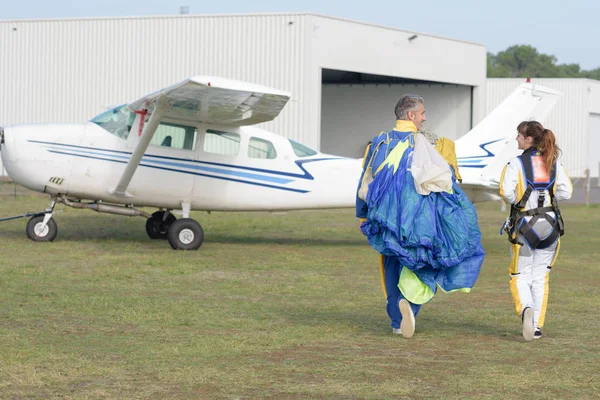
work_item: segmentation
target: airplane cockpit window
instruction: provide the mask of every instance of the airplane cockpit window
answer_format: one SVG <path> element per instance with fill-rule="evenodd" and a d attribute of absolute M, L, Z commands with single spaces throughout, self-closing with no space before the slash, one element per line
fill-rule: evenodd
<path fill-rule="evenodd" d="M 269 141 L 253 137 L 251 137 L 249 141 L 248 154 L 248 158 L 267 159 L 274 159 L 277 155 L 276 150 L 273 144 Z"/>
<path fill-rule="evenodd" d="M 312 156 L 318 154 L 317 151 L 314 150 L 300 143 L 290 139 L 288 139 L 292 146 L 294 153 L 299 157 L 307 157 Z"/>
<path fill-rule="evenodd" d="M 210 153 L 232 156 L 239 154 L 240 142 L 240 138 L 239 134 L 207 129 L 204 142 L 204 151 Z"/>
<path fill-rule="evenodd" d="M 150 143 L 152 145 L 182 150 L 194 150 L 197 134 L 197 128 L 194 126 L 190 126 L 165 122 L 160 122 Z"/>
<path fill-rule="evenodd" d="M 94 123 L 116 136 L 123 139 L 127 139 L 130 130 L 135 118 L 135 114 L 128 109 L 126 105 L 122 105 L 111 109 L 91 119 L 90 122 Z"/>

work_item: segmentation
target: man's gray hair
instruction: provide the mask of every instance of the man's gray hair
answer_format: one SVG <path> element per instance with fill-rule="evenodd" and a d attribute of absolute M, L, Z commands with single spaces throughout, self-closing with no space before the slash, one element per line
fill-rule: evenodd
<path fill-rule="evenodd" d="M 424 105 L 424 101 L 422 97 L 412 94 L 406 94 L 401 97 L 397 103 L 395 107 L 395 114 L 397 120 L 408 120 L 408 111 L 419 111 L 419 103 Z"/>

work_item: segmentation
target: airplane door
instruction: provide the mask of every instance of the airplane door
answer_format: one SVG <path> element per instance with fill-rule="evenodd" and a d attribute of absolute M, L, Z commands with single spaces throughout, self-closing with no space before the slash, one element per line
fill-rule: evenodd
<path fill-rule="evenodd" d="M 181 209 L 181 202 L 187 202 L 192 203 L 192 197 L 194 189 L 194 180 L 198 150 L 198 130 L 196 125 L 179 122 L 171 122 L 164 119 L 159 125 L 131 182 L 129 191 L 136 194 L 137 202 L 141 201 L 145 204 L 178 209 Z"/>

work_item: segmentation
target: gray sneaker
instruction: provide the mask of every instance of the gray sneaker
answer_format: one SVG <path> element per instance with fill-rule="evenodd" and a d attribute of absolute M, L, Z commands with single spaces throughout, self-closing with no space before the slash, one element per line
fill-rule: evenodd
<path fill-rule="evenodd" d="M 402 318 L 400 329 L 402 333 L 404 338 L 410 338 L 413 336 L 415 329 L 415 321 L 414 314 L 412 310 L 409 302 L 405 299 L 401 299 L 399 302 L 399 307 Z"/>
<path fill-rule="evenodd" d="M 525 340 L 529 341 L 533 340 L 534 336 L 535 329 L 533 319 L 534 313 L 531 307 L 526 307 L 523 312 L 522 317 L 522 325 L 523 331 L 522 333 Z"/>

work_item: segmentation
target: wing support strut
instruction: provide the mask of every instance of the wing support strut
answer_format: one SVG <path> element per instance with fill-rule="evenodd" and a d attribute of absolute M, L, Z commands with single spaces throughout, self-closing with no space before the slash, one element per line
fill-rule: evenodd
<path fill-rule="evenodd" d="M 163 116 L 169 108 L 169 104 L 166 96 L 162 96 L 155 101 L 154 111 L 144 129 L 139 141 L 136 146 L 116 187 L 109 192 L 115 196 L 128 197 L 135 197 L 126 191 L 135 172 L 140 163 L 143 156 Z"/>

